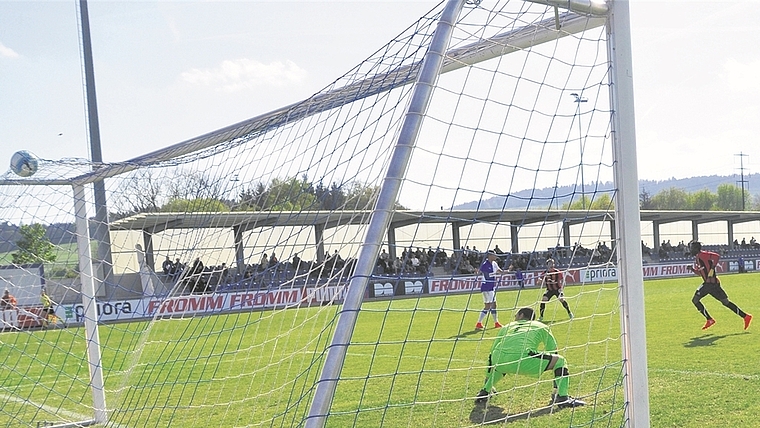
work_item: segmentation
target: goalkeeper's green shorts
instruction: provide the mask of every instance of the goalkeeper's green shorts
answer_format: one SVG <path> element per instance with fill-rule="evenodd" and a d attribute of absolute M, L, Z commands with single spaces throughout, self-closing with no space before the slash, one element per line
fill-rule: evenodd
<path fill-rule="evenodd" d="M 489 366 L 483 390 L 491 391 L 495 384 L 501 380 L 506 374 L 513 374 L 529 376 L 537 378 L 544 372 L 552 359 L 552 357 L 556 355 L 557 361 L 554 368 L 555 386 L 559 395 L 567 395 L 569 384 L 565 359 L 561 355 L 547 353 L 536 353 L 530 352 L 526 355 L 502 354 L 493 354 L 489 356 Z"/>
<path fill-rule="evenodd" d="M 537 377 L 544 372 L 552 357 L 552 354 L 539 353 L 530 355 L 498 354 L 491 355 L 491 363 L 495 371 L 502 374 L 516 374 L 533 376 Z"/>

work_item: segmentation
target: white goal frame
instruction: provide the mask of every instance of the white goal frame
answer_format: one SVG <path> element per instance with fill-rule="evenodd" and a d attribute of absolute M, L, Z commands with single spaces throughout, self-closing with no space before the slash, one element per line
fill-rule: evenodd
<path fill-rule="evenodd" d="M 626 422 L 630 428 L 646 427 L 650 425 L 640 224 L 629 8 L 629 1 L 612 0 L 602 3 L 591 0 L 526 0 L 555 7 L 555 19 L 532 26 L 529 30 L 506 33 L 470 46 L 448 50 L 451 34 L 465 3 L 480 2 L 471 0 L 448 0 L 424 60 L 420 63 L 390 71 L 387 75 L 415 75 L 417 80 L 395 81 L 394 86 L 414 84 L 413 92 L 372 217 L 359 253 L 357 266 L 346 296 L 306 421 L 307 427 L 320 427 L 326 424 L 344 360 L 368 281 L 389 225 L 392 212 L 436 81 L 440 74 L 594 27 L 606 26 L 609 64 L 609 94 L 612 116 L 613 169 L 615 188 L 615 229 L 617 240 L 618 277 L 621 309 L 620 315 Z M 85 174 L 69 179 L 0 179 L 0 185 L 63 185 L 72 186 L 78 237 L 79 263 L 82 280 L 82 302 L 87 314 L 85 320 L 90 378 L 95 414 L 93 423 L 107 423 L 107 411 L 100 354 L 95 296 L 95 278 L 89 243 L 88 221 L 84 186 L 134 170 L 140 165 L 164 161 L 251 134 L 262 133 L 274 124 L 283 125 L 358 99 L 357 92 L 361 87 L 363 97 L 389 90 L 385 82 L 367 91 L 364 80 L 344 87 L 317 95 L 300 104 L 301 114 L 292 114 L 291 105 L 124 162 L 104 165 Z M 419 67 L 419 72 L 409 74 L 409 67 Z M 560 14 L 560 9 L 572 10 L 573 14 Z M 374 79 L 380 82 L 394 79 Z"/>

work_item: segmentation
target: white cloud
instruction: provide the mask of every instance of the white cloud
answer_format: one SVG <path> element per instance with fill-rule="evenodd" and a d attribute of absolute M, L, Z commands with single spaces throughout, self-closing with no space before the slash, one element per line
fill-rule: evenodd
<path fill-rule="evenodd" d="M 760 76 L 760 60 L 747 63 L 742 63 L 731 57 L 723 66 L 723 71 L 720 76 L 728 85 L 733 90 L 739 92 L 755 91 L 760 92 L 760 81 L 757 76 Z"/>
<path fill-rule="evenodd" d="M 234 92 L 261 86 L 283 87 L 292 84 L 300 84 L 307 77 L 307 72 L 292 61 L 277 61 L 266 64 L 250 59 L 224 60 L 218 67 L 211 69 L 194 69 L 181 73 L 181 79 L 186 82 L 197 85 L 216 86 L 227 92 Z"/>
<path fill-rule="evenodd" d="M 7 47 L 1 43 L 0 44 L 0 57 L 15 58 L 19 56 L 18 52 L 17 54 L 13 49 Z"/>

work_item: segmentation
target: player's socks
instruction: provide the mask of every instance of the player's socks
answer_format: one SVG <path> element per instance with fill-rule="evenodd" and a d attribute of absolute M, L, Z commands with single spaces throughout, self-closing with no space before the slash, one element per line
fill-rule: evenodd
<path fill-rule="evenodd" d="M 730 301 L 726 302 L 728 303 L 724 303 L 724 305 L 739 316 L 743 318 L 746 317 L 747 314 L 740 309 L 736 304 Z"/>

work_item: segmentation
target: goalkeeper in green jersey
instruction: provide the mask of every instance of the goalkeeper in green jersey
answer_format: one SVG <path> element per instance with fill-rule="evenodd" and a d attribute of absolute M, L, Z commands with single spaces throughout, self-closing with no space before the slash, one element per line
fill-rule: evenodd
<path fill-rule="evenodd" d="M 586 403 L 568 395 L 569 385 L 569 374 L 565 357 L 555 353 L 557 349 L 557 343 L 548 326 L 535 320 L 535 313 L 533 309 L 527 307 L 518 310 L 514 321 L 501 328 L 492 346 L 489 358 L 489 365 L 484 387 L 477 395 L 476 403 L 485 403 L 492 392 L 495 383 L 508 374 L 517 374 L 538 377 L 545 371 L 553 371 L 555 378 L 551 404 L 556 404 L 561 407 L 573 407 L 582 406 Z"/>

